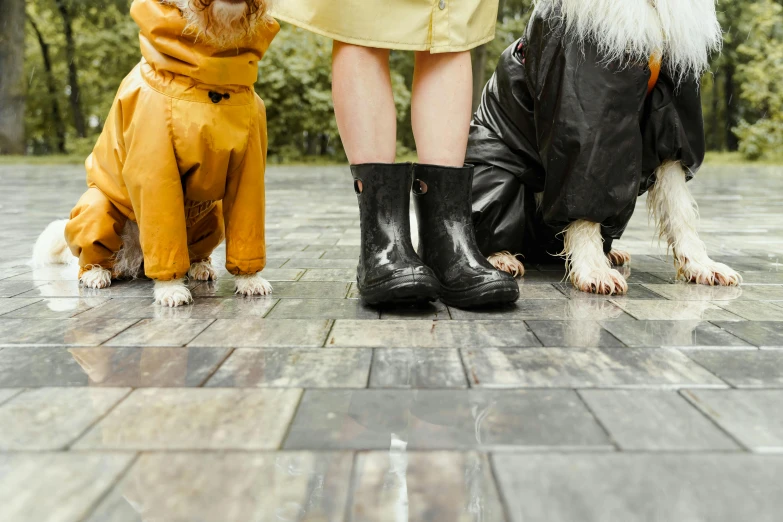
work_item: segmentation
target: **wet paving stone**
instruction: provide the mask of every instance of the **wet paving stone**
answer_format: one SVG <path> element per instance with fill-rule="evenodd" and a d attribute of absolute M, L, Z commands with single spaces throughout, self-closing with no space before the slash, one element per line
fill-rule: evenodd
<path fill-rule="evenodd" d="M 189 319 L 143 319 L 104 344 L 108 346 L 183 346 L 195 338 L 211 324 L 213 320 Z"/>
<path fill-rule="evenodd" d="M 377 322 L 337 320 L 325 346 L 386 347 L 452 348 L 479 346 L 541 346 L 539 342 L 523 321 L 383 321 Z"/>
<path fill-rule="evenodd" d="M 18 309 L 2 316 L 6 318 L 31 319 L 65 319 L 74 317 L 103 304 L 109 301 L 109 298 L 95 297 L 90 298 L 45 298 L 23 308 Z"/>
<path fill-rule="evenodd" d="M 493 455 L 493 463 L 512 522 L 636 522 L 688 520 L 731 522 L 742 520 L 774 522 L 783 505 L 779 492 L 778 478 L 783 474 L 783 457 L 762 459 L 751 455 L 715 454 L 625 454 L 535 455 Z"/>
<path fill-rule="evenodd" d="M 732 334 L 734 328 L 726 325 L 749 324 L 742 322 L 720 322 L 717 326 L 708 322 L 683 320 L 674 321 L 670 320 L 625 322 L 621 321 L 602 321 L 602 326 L 627 346 L 636 347 L 645 347 L 668 346 L 687 348 L 714 347 L 728 347 L 749 348 L 750 344 Z"/>
<path fill-rule="evenodd" d="M 344 282 L 303 281 L 305 282 L 283 282 L 275 284 L 274 296 L 280 298 L 313 298 L 336 299 L 344 299 L 348 293 L 350 282 Z"/>
<path fill-rule="evenodd" d="M 414 389 L 431 388 L 464 388 L 468 386 L 458 350 L 438 349 L 418 349 L 392 348 L 392 349 L 375 349 L 369 385 L 374 388 L 410 388 Z"/>
<path fill-rule="evenodd" d="M 379 310 L 363 305 L 359 300 L 339 299 L 291 299 L 281 299 L 267 317 L 271 319 L 379 319 Z"/>
<path fill-rule="evenodd" d="M 608 347 L 625 346 L 602 327 L 599 321 L 573 320 L 571 321 L 525 321 L 532 331 L 544 346 L 561 347 Z"/>
<path fill-rule="evenodd" d="M 207 453 L 181 452 L 174 454 L 144 454 L 134 464 L 126 476 L 106 497 L 87 522 L 139 522 L 141 513 L 147 519 L 173 521 L 217 520 L 252 522 L 267 522 L 271 513 L 276 520 L 327 521 L 343 520 L 349 491 L 353 457 L 350 453 L 269 452 L 265 453 Z"/>
<path fill-rule="evenodd" d="M 685 301 L 649 300 L 617 299 L 613 301 L 627 313 L 639 320 L 672 320 L 735 321 L 744 319 L 733 313 L 727 308 L 725 309 L 708 301 Z"/>
<path fill-rule="evenodd" d="M 736 315 L 746 320 L 755 321 L 783 321 L 783 307 L 779 306 L 774 302 L 756 301 L 729 301 L 727 302 L 719 302 L 713 303 Z"/>
<path fill-rule="evenodd" d="M 779 347 L 783 345 L 783 322 L 759 321 L 734 323 L 720 322 L 715 324 L 733 334 L 737 337 L 751 344 L 762 347 L 769 346 Z"/>
<path fill-rule="evenodd" d="M 10 347 L 0 351 L 0 387 L 91 386 L 116 387 L 189 387 L 202 385 L 229 353 L 230 349 L 198 348 L 140 347 L 106 348 L 26 347 Z"/>
<path fill-rule="evenodd" d="M 265 349 L 237 349 L 208 382 L 208 387 L 235 387 L 240 388 L 259 387 L 346 388 L 364 388 L 367 384 L 372 356 L 371 350 L 363 349 L 342 349 L 269 348 Z"/>
<path fill-rule="evenodd" d="M 36 298 L 0 298 L 0 316 L 3 316 L 16 310 L 18 310 L 31 305 L 40 301 L 42 299 Z"/>
<path fill-rule="evenodd" d="M 130 390 L 126 388 L 96 389 L 79 388 L 39 388 L 20 393 L 0 406 L 0 424 L 3 428 L 0 432 L 0 451 L 19 450 L 53 450 L 64 449 L 126 396 Z"/>
<path fill-rule="evenodd" d="M 725 383 L 680 352 L 674 349 L 592 348 L 587 349 L 551 348 L 496 349 L 466 349 L 462 351 L 471 386 L 489 388 L 567 388 L 620 387 L 669 388 L 692 387 L 728 387 Z"/>
<path fill-rule="evenodd" d="M 108 340 L 136 323 L 136 319 L 83 319 L 77 318 L 61 320 L 45 319 L 41 320 L 31 319 L 0 319 L 0 345 L 30 344 L 35 345 L 68 345 L 81 346 L 98 345 Z"/>
<path fill-rule="evenodd" d="M 288 449 L 388 449 L 395 437 L 405 440 L 409 450 L 465 449 L 504 450 L 519 448 L 530 450 L 591 450 L 612 448 L 606 435 L 573 391 L 559 390 L 549 391 L 385 390 L 355 390 L 351 391 L 307 390 L 283 446 Z"/>
<path fill-rule="evenodd" d="M 783 453 L 783 394 L 783 390 L 688 390 L 682 394 L 717 424 L 750 450 L 760 453 Z"/>
<path fill-rule="evenodd" d="M 439 520 L 458 522 L 505 522 L 504 510 L 495 485 L 487 456 L 479 453 L 435 452 L 406 452 L 407 441 L 394 438 L 388 452 L 368 452 L 359 454 L 356 461 L 355 482 L 349 521 L 398 522 L 402 513 L 407 514 L 407 520 L 432 520 L 433 514 L 437 514 Z"/>
<path fill-rule="evenodd" d="M 476 310 L 466 310 L 452 309 L 452 318 L 460 320 L 489 320 L 493 319 L 516 320 L 612 320 L 634 319 L 609 300 L 597 299 L 572 300 L 532 299 L 530 300 L 519 300 L 515 304 L 494 309 Z"/>
<path fill-rule="evenodd" d="M 635 451 L 717 451 L 740 450 L 739 446 L 675 391 L 637 390 L 580 390 L 580 394 L 589 407 L 622 450 Z"/>
<path fill-rule="evenodd" d="M 22 453 L 0 454 L 0 500 L 0 512 L 5 522 L 37 522 L 46 521 L 79 522 L 115 483 L 134 460 L 134 455 L 126 453 L 99 453 L 95 454 L 61 453 Z"/>
<path fill-rule="evenodd" d="M 35 239 L 48 222 L 65 217 L 84 190 L 84 166 L 0 166 L 0 216 L 4 221 L 0 259 L 0 522 L 267 522 L 271 521 L 334 522 L 432 521 L 437 522 L 568 522 L 778 521 L 783 508 L 780 498 L 783 379 L 783 238 L 780 167 L 707 165 L 689 186 L 701 208 L 701 237 L 712 256 L 743 272 L 742 287 L 713 287 L 675 282 L 676 270 L 644 213 L 644 196 L 617 247 L 631 253 L 631 265 L 618 268 L 631 285 L 628 296 L 593 296 L 572 289 L 560 258 L 541 264 L 525 261 L 526 275 L 517 279 L 521 298 L 511 306 L 465 311 L 436 301 L 424 307 L 366 307 L 354 284 L 360 249 L 359 214 L 347 166 L 269 167 L 266 173 L 267 268 L 261 273 L 274 286 L 271 297 L 236 297 L 234 277 L 226 271 L 224 244 L 211 256 L 220 280 L 190 283 L 194 304 L 173 309 L 153 304 L 153 282 L 143 277 L 96 291 L 79 285 L 77 265 L 33 267 L 28 264 Z M 413 243 L 418 243 L 415 215 L 411 212 Z"/>
<path fill-rule="evenodd" d="M 213 298 L 195 298 L 192 305 L 173 308 L 156 305 L 152 300 L 132 298 L 113 299 L 97 306 L 79 315 L 80 318 L 130 318 L 141 319 L 152 318 L 170 320 L 182 320 L 197 319 L 209 322 L 215 319 L 228 319 L 244 317 L 263 318 L 274 306 L 278 300 L 270 297 L 256 298 L 227 298 L 215 297 Z"/>
<path fill-rule="evenodd" d="M 736 388 L 783 388 L 783 351 L 735 351 L 709 350 L 689 352 L 689 357 Z"/>
<path fill-rule="evenodd" d="M 78 441 L 74 448 L 81 450 L 158 450 L 219 449 L 268 450 L 278 448 L 299 400 L 301 390 L 295 389 L 258 390 L 246 389 L 162 389 L 147 388 L 136 390 Z"/>
<path fill-rule="evenodd" d="M 225 319 L 218 319 L 192 341 L 189 346 L 204 346 L 247 348 L 276 347 L 317 347 L 322 346 L 332 326 L 332 320 L 269 319 L 258 320 L 245 318 L 233 320 Z"/>

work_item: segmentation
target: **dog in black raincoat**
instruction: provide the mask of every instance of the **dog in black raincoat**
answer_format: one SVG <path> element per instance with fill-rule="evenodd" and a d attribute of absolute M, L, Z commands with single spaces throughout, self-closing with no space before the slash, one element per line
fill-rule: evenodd
<path fill-rule="evenodd" d="M 685 183 L 699 170 L 706 151 L 698 80 L 708 67 L 709 54 L 720 48 L 722 37 L 713 0 L 538 0 L 524 36 L 502 54 L 496 72 L 486 86 L 472 124 L 466 162 L 476 166 L 473 184 L 473 217 L 480 248 L 495 267 L 519 276 L 525 270 L 517 255 L 533 260 L 550 255 L 564 255 L 570 280 L 580 290 L 604 294 L 625 294 L 627 282 L 613 266 L 630 262 L 629 254 L 612 249 L 612 242 L 621 236 L 634 211 L 637 197 L 648 191 L 648 208 L 674 255 L 679 279 L 711 285 L 738 285 L 742 278 L 728 266 L 712 261 L 697 233 L 698 209 Z"/>

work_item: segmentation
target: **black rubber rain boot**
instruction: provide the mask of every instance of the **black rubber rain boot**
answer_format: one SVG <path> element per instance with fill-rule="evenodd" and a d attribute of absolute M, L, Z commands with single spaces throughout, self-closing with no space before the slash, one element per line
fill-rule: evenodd
<path fill-rule="evenodd" d="M 413 164 L 362 164 L 350 166 L 360 210 L 361 243 L 360 258 L 357 270 L 357 286 L 363 300 L 369 305 L 414 303 L 434 301 L 438 298 L 440 285 L 433 272 L 423 264 L 412 246 L 410 230 L 410 193 L 413 171 Z"/>
<path fill-rule="evenodd" d="M 463 308 L 497 305 L 516 301 L 519 296 L 519 287 L 511 275 L 494 268 L 480 252 L 476 240 L 471 217 L 471 197 L 473 166 L 466 166 L 461 168 L 426 165 L 415 165 L 413 190 L 419 233 L 419 255 L 424 263 L 434 271 L 441 285 L 441 300 L 448 305 Z"/>

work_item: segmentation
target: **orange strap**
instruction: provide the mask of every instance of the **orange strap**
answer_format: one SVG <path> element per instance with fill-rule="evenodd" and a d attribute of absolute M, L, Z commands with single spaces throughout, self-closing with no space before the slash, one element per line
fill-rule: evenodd
<path fill-rule="evenodd" d="M 657 53 L 652 54 L 649 60 L 650 77 L 648 83 L 647 96 L 651 93 L 655 86 L 659 78 L 662 60 L 660 53 L 656 52 Z"/>

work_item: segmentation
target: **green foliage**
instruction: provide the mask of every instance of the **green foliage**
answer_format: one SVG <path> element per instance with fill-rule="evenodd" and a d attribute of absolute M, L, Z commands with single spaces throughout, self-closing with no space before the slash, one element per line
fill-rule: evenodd
<path fill-rule="evenodd" d="M 58 130 L 53 106 L 61 118 L 66 152 L 78 157 L 88 155 L 100 130 L 120 82 L 139 60 L 138 28 L 129 15 L 130 0 L 26 0 L 28 17 L 35 23 L 49 47 L 52 69 L 48 77 L 37 36 L 28 22 L 25 54 L 28 85 L 26 128 L 28 150 L 35 154 L 52 154 L 58 151 Z M 748 158 L 759 158 L 783 148 L 783 0 L 720 0 L 719 13 L 725 32 L 724 51 L 713 59 L 712 72 L 703 79 L 702 93 L 708 147 L 712 150 L 740 150 Z M 330 87 L 331 41 L 286 24 L 261 62 L 256 89 L 267 105 L 270 161 L 283 163 L 317 157 L 317 161 L 341 161 L 345 159 L 334 118 Z M 393 90 L 397 109 L 400 157 L 415 157 L 415 146 L 410 123 L 410 103 L 414 64 L 412 52 L 391 52 Z M 484 78 L 490 77 L 502 51 L 524 33 L 533 0 L 501 0 L 496 39 L 488 44 Z M 63 16 L 56 6 L 60 1 L 70 14 L 75 41 L 75 63 L 81 95 L 79 102 L 87 122 L 87 138 L 78 138 L 74 127 L 65 44 Z"/>
<path fill-rule="evenodd" d="M 778 153 L 783 147 L 783 7 L 772 0 L 759 0 L 748 6 L 740 22 L 743 32 L 747 32 L 748 38 L 737 47 L 739 62 L 737 69 L 737 78 L 741 86 L 740 97 L 748 106 L 748 110 L 735 130 L 740 142 L 739 149 L 747 159 L 757 159 L 772 153 Z"/>

